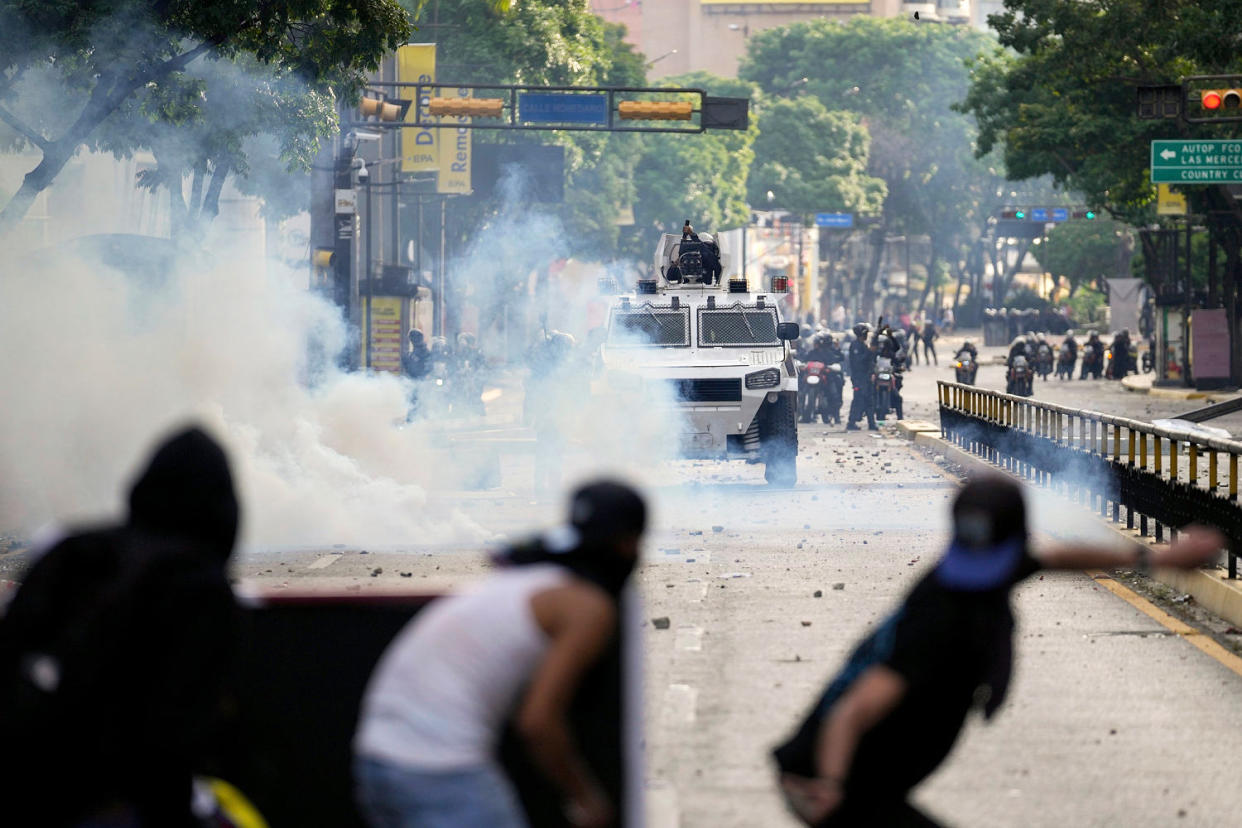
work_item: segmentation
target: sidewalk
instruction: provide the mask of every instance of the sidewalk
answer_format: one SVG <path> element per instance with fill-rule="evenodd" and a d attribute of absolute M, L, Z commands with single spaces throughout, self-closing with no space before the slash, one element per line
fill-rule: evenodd
<path fill-rule="evenodd" d="M 1224 389 L 1212 391 L 1205 391 L 1192 388 L 1164 387 L 1157 387 L 1153 385 L 1155 377 L 1153 373 L 1129 375 L 1122 379 L 1122 386 L 1128 391 L 1150 395 L 1156 398 L 1176 400 L 1203 400 L 1207 403 L 1217 403 L 1238 398 L 1242 393 L 1237 390 Z"/>

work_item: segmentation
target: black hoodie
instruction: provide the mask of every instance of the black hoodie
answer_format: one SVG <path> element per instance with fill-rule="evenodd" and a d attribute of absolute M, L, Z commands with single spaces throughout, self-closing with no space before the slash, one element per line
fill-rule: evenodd
<path fill-rule="evenodd" d="M 238 506 L 225 454 L 205 432 L 191 427 L 164 441 L 130 492 L 130 516 L 123 525 L 76 532 L 58 543 L 30 569 L 0 623 L 0 797 L 15 824 L 68 825 L 108 802 L 128 803 L 144 825 L 191 825 L 188 804 L 190 780 L 215 733 L 236 643 L 236 608 L 225 569 L 237 534 Z"/>

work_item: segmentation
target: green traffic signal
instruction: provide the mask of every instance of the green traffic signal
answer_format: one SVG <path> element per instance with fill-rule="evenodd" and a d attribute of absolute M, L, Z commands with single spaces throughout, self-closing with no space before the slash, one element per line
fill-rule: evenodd
<path fill-rule="evenodd" d="M 1085 218 L 1089 220 L 1096 218 L 1096 212 L 1089 210 L 1085 214 Z"/>
<path fill-rule="evenodd" d="M 1026 216 L 1025 212 L 1021 210 L 1015 211 L 1015 218 L 1020 219 L 1024 219 Z"/>

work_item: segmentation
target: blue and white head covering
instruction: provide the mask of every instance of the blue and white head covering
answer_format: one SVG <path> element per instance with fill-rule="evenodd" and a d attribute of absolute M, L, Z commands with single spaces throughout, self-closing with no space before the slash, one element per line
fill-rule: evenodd
<path fill-rule="evenodd" d="M 1027 544 L 1026 512 L 1021 490 L 1014 481 L 998 475 L 989 475 L 971 480 L 959 493 L 953 507 L 954 535 L 951 544 L 935 570 L 938 582 L 951 589 L 966 591 L 985 591 L 1008 586 L 1017 571 Z"/>

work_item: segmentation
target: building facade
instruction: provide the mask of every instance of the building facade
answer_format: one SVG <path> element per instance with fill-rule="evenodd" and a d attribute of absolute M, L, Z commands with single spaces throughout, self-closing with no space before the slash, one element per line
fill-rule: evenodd
<path fill-rule="evenodd" d="M 761 31 L 819 18 L 844 19 L 860 15 L 883 17 L 913 16 L 917 11 L 922 21 L 980 25 L 973 8 L 979 0 L 930 0 L 923 2 L 896 0 L 771 0 L 767 2 L 744 2 L 740 0 L 592 0 L 593 11 L 606 20 L 627 26 L 627 40 L 648 58 L 648 74 L 652 80 L 693 71 L 706 71 L 726 77 L 735 77 L 751 36 Z"/>

